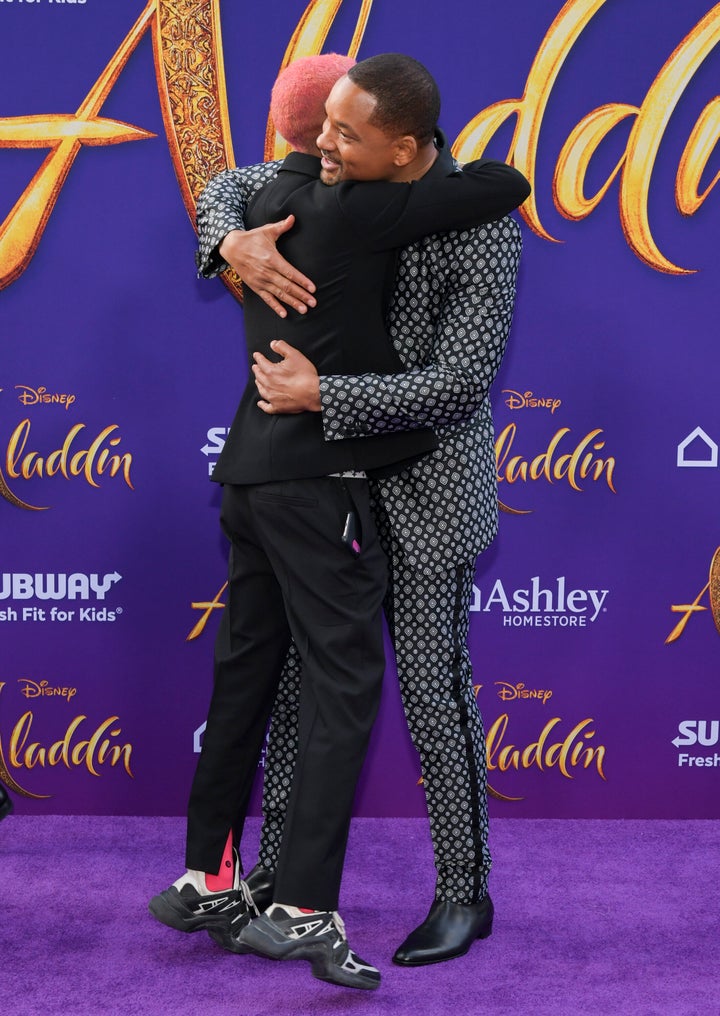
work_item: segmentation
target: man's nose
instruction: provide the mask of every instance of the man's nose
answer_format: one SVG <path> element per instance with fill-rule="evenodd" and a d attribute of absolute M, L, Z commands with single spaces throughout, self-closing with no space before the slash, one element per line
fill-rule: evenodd
<path fill-rule="evenodd" d="M 321 132 L 316 140 L 316 144 L 319 149 L 333 149 L 335 146 L 334 142 L 331 136 L 329 123 L 326 121 L 323 125 Z"/>

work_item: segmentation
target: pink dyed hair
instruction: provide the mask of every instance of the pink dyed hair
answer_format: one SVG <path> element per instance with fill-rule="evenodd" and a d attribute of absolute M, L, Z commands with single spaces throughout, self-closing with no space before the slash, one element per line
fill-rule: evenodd
<path fill-rule="evenodd" d="M 270 111 L 276 130 L 295 150 L 316 154 L 315 140 L 320 133 L 325 117 L 325 102 L 334 85 L 356 62 L 352 57 L 331 53 L 299 58 L 287 66 L 278 76 L 272 90 Z"/>

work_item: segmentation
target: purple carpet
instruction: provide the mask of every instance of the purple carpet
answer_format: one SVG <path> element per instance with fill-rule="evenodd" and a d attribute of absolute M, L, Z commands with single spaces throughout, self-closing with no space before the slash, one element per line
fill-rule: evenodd
<path fill-rule="evenodd" d="M 184 821 L 178 819 L 11 816 L 0 825 L 0 1012 L 20 1016 L 35 1014 L 187 1016 L 267 1016 L 313 1014 L 392 1014 L 396 1016 L 597 1016 L 710 1016 L 720 1012 L 719 939 L 720 821 L 495 820 L 491 830 L 495 863 L 490 886 L 497 910 L 493 937 L 474 945 L 467 957 L 415 970 L 395 967 L 389 959 L 404 935 L 426 915 L 434 882 L 426 821 L 417 819 L 358 819 L 353 824 L 341 909 L 353 948 L 382 970 L 383 982 L 376 993 L 345 989 L 314 980 L 305 961 L 281 962 L 225 953 L 203 933 L 184 935 L 157 924 L 147 912 L 147 900 L 182 872 Z M 252 865 L 260 822 L 249 821 L 247 860 Z"/>

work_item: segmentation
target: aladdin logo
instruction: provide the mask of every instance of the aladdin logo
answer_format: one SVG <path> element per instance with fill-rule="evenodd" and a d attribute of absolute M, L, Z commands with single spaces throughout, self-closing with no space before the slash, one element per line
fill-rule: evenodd
<path fill-rule="evenodd" d="M 472 610 L 486 613 L 499 609 L 503 614 L 503 625 L 517 627 L 587 627 L 588 619 L 594 623 L 602 609 L 609 591 L 596 589 L 567 589 L 566 577 L 556 577 L 554 586 L 543 589 L 539 575 L 530 580 L 530 587 L 507 591 L 501 579 L 496 580 L 488 594 L 484 596 L 481 590 L 476 588 Z"/>
<path fill-rule="evenodd" d="M 665 640 L 666 645 L 676 641 L 682 635 L 689 620 L 694 614 L 707 611 L 708 607 L 701 604 L 703 597 L 708 593 L 709 605 L 716 629 L 720 634 L 720 547 L 717 547 L 710 564 L 708 581 L 702 588 L 692 603 L 676 604 L 671 605 L 671 612 L 681 613 L 683 616 Z"/>
<path fill-rule="evenodd" d="M 85 574 L 81 573 L 61 574 L 0 573 L 0 600 L 28 600 L 34 598 L 40 600 L 89 600 L 93 596 L 98 600 L 104 600 L 107 593 L 122 577 L 118 572 L 101 576 L 97 573 Z"/>
<path fill-rule="evenodd" d="M 616 462 L 614 456 L 601 457 L 596 454 L 604 448 L 606 442 L 600 438 L 603 430 L 596 428 L 573 444 L 570 428 L 564 427 L 555 432 L 545 449 L 531 458 L 523 454 L 511 454 L 517 435 L 517 424 L 511 423 L 500 432 L 495 443 L 496 468 L 498 484 L 505 482 L 509 485 L 523 482 L 543 480 L 551 484 L 565 480 L 573 490 L 581 492 L 585 481 L 597 482 L 604 478 L 610 490 L 616 493 L 613 481 Z M 501 500 L 499 504 L 500 510 L 513 515 L 529 514 L 529 510 L 511 508 Z"/>
<path fill-rule="evenodd" d="M 587 770 L 592 769 L 605 781 L 604 764 L 606 749 L 603 744 L 591 745 L 596 735 L 593 718 L 586 718 L 577 723 L 566 733 L 562 733 L 562 717 L 553 717 L 542 727 L 536 740 L 523 747 L 513 743 L 508 739 L 509 715 L 505 712 L 492 724 L 487 734 L 487 765 L 489 773 L 537 769 L 544 772 L 555 768 L 566 779 L 574 779 L 573 771 L 579 768 Z M 489 785 L 488 792 L 498 800 L 518 801 L 524 798 L 505 796 Z"/>
<path fill-rule="evenodd" d="M 5 456 L 4 472 L 0 465 L 0 494 L 14 506 L 31 510 L 47 510 L 23 501 L 10 489 L 9 480 L 29 480 L 35 478 L 53 478 L 61 475 L 64 479 L 81 478 L 89 485 L 96 488 L 100 486 L 99 480 L 107 474 L 112 478 L 120 474 L 129 488 L 134 489 L 131 480 L 132 455 L 128 453 L 118 454 L 111 451 L 121 443 L 121 438 L 115 434 L 119 427 L 114 424 L 104 428 L 95 438 L 88 442 L 79 438 L 86 425 L 79 422 L 70 429 L 61 446 L 43 455 L 30 447 L 31 422 L 26 418 L 15 429 L 9 439 Z"/>
<path fill-rule="evenodd" d="M 576 723 L 566 734 L 562 734 L 562 717 L 554 717 L 544 724 L 537 738 L 524 746 L 513 743 L 508 736 L 510 720 L 508 712 L 499 716 L 488 730 L 486 739 L 487 755 L 487 766 L 489 773 L 537 769 L 542 772 L 556 769 L 565 779 L 574 779 L 574 770 L 581 768 L 587 770 L 594 769 L 601 779 L 605 782 L 604 764 L 606 752 L 605 744 L 589 744 L 596 736 L 593 718 L 587 718 Z M 510 802 L 521 801 L 522 797 L 506 796 L 488 784 L 488 793 L 496 799 Z M 482 685 L 476 685 L 473 690 L 476 698 Z"/>
<path fill-rule="evenodd" d="M 63 406 L 67 410 L 76 400 L 76 396 L 72 394 L 49 393 L 45 387 L 40 387 L 35 389 L 22 385 L 16 385 L 14 388 L 20 392 L 18 399 L 25 406 L 30 406 L 42 404 L 55 404 Z"/>
<path fill-rule="evenodd" d="M 605 448 L 605 441 L 601 439 L 602 429 L 595 429 L 585 435 L 573 445 L 570 428 L 564 426 L 552 436 L 547 447 L 532 459 L 523 454 L 511 455 L 517 434 L 517 424 L 511 423 L 499 433 L 495 446 L 498 482 L 505 482 L 511 485 L 520 482 L 544 480 L 551 484 L 564 479 L 575 491 L 582 491 L 581 482 L 588 480 L 596 482 L 604 478 L 610 490 L 616 494 L 613 479 L 616 462 L 615 457 L 602 458 L 595 454 Z"/>
<path fill-rule="evenodd" d="M 118 715 L 111 716 L 94 727 L 86 715 L 79 715 L 72 719 L 60 737 L 48 745 L 30 738 L 34 717 L 33 711 L 27 711 L 18 719 L 5 743 L 0 735 L 0 779 L 13 791 L 24 797 L 44 800 L 52 795 L 34 793 L 23 788 L 10 771 L 29 770 L 63 765 L 70 770 L 84 770 L 97 777 L 102 776 L 101 769 L 105 766 L 120 766 L 132 779 L 131 762 L 133 747 L 130 743 L 117 742 L 122 733 Z M 0 694 L 5 684 L 0 681 Z"/>
<path fill-rule="evenodd" d="M 144 35 L 154 28 L 157 82 L 171 155 L 186 207 L 193 221 L 196 198 L 209 176 L 233 163 L 220 24 L 220 0 L 198 0 L 180 5 L 171 0 L 147 0 L 116 51 L 75 111 L 3 118 L 2 146 L 48 148 L 47 157 L 0 227 L 0 289 L 16 280 L 29 264 L 78 153 L 87 145 L 106 145 L 142 141 L 154 135 L 139 127 L 100 114 L 107 97 Z M 673 111 L 717 44 L 720 31 L 720 11 L 715 4 L 676 45 L 665 60 L 639 105 L 608 95 L 599 107 L 586 112 L 562 144 L 552 178 L 553 203 L 564 218 L 574 223 L 590 216 L 613 188 L 618 193 L 620 223 L 628 246 L 640 260 L 657 271 L 683 275 L 689 271 L 671 262 L 657 246 L 649 219 L 650 190 L 655 165 Z M 528 178 L 534 190 L 519 212 L 535 234 L 549 241 L 554 239 L 541 221 L 536 201 L 542 192 L 537 183 L 538 152 L 547 105 L 563 101 L 556 88 L 559 75 L 584 31 L 606 4 L 606 0 L 566 0 L 548 28 L 529 67 L 523 90 L 482 110 L 464 127 L 452 148 L 460 163 L 481 157 L 493 137 L 510 121 L 515 128 L 506 158 Z M 717 117 L 717 99 L 712 97 L 700 111 L 680 156 L 675 183 L 675 200 L 680 215 L 694 216 L 712 191 L 718 178 L 701 187 L 714 149 L 712 139 Z M 287 46 L 281 67 L 300 57 L 321 52 L 341 4 L 327 0 L 310 0 Z M 596 152 L 623 124 L 627 139 L 607 177 L 598 188 L 586 180 Z M 203 69 L 203 88 L 187 95 L 187 51 L 208 53 Z M 372 6 L 370 0 L 362 4 L 348 54 L 357 57 Z M 268 123 L 265 158 L 282 157 L 286 152 Z M 239 279 L 228 284 L 240 296 Z"/>
<path fill-rule="evenodd" d="M 697 745 L 712 747 L 718 744 L 720 740 L 720 721 L 716 720 L 709 721 L 703 720 L 684 720 L 678 724 L 678 735 L 671 741 L 675 747 L 689 747 Z M 717 752 L 713 755 L 692 755 L 682 752 L 678 754 L 678 766 L 690 768 L 695 767 L 720 767 L 720 756 Z"/>
<path fill-rule="evenodd" d="M 545 398 L 536 397 L 532 391 L 528 391 L 520 393 L 510 389 L 505 389 L 501 391 L 508 396 L 505 400 L 505 404 L 512 410 L 516 410 L 528 408 L 546 408 L 550 410 L 551 415 L 562 405 L 561 399 Z"/>

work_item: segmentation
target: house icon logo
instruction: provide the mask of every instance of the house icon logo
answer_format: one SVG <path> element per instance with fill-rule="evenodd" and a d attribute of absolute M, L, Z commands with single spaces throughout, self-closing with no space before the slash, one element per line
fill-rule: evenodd
<path fill-rule="evenodd" d="M 678 445 L 677 454 L 677 467 L 684 467 L 707 468 L 718 467 L 718 445 L 699 425 Z"/>

